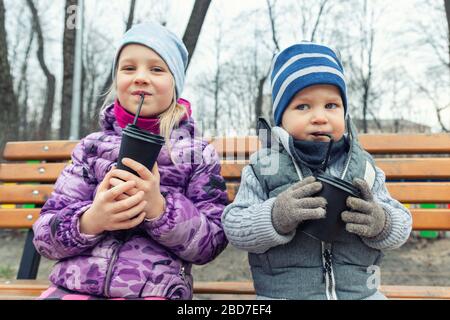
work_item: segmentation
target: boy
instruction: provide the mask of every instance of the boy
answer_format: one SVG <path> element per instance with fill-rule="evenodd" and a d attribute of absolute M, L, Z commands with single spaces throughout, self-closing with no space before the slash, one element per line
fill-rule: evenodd
<path fill-rule="evenodd" d="M 251 156 L 249 165 L 243 169 L 241 185 L 234 202 L 225 208 L 222 220 L 228 240 L 238 248 L 248 251 L 250 264 L 257 298 L 268 299 L 386 299 L 378 290 L 379 278 L 379 264 L 383 255 L 381 251 L 400 247 L 408 238 L 411 231 L 412 221 L 409 211 L 389 195 L 385 185 L 385 176 L 382 170 L 375 166 L 374 160 L 360 145 L 347 108 L 346 86 L 343 67 L 336 53 L 327 46 L 303 42 L 287 48 L 274 57 L 271 74 L 271 83 L 274 121 L 276 126 L 272 128 L 272 138 L 277 142 Z M 322 165 L 330 137 L 335 141 L 331 150 L 327 173 L 352 183 L 361 193 L 361 198 L 347 197 L 347 206 L 351 209 L 340 214 L 346 229 L 331 243 L 326 243 L 301 232 L 303 221 L 322 219 L 326 216 L 327 200 L 316 195 L 322 188 L 322 184 L 314 178 L 313 173 Z"/>

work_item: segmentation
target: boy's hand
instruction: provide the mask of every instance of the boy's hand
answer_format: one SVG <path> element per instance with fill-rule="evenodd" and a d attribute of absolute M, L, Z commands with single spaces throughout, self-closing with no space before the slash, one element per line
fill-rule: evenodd
<path fill-rule="evenodd" d="M 272 222 L 277 232 L 281 234 L 287 234 L 296 229 L 298 224 L 305 220 L 309 220 L 325 218 L 326 214 L 326 210 L 325 210 L 327 203 L 326 199 L 322 197 L 310 197 L 322 189 L 322 184 L 313 177 L 311 176 L 295 184 L 277 196 L 272 211 Z"/>
<path fill-rule="evenodd" d="M 110 180 L 111 186 L 117 186 L 129 181 L 135 181 L 135 187 L 129 190 L 118 199 L 123 199 L 129 196 L 133 196 L 139 192 L 143 192 L 144 194 L 143 198 L 148 202 L 144 209 L 147 219 L 155 219 L 162 215 L 165 209 L 165 200 L 160 191 L 160 177 L 157 164 L 156 162 L 151 172 L 145 166 L 136 161 L 129 158 L 125 158 L 121 160 L 124 165 L 134 170 L 139 176 L 137 176 L 127 171 L 123 170 L 117 169 L 112 172 L 112 177 Z"/>
<path fill-rule="evenodd" d="M 358 235 L 364 237 L 370 238 L 375 237 L 381 233 L 385 227 L 386 223 L 386 214 L 381 206 L 374 201 L 370 188 L 365 180 L 356 178 L 353 182 L 354 186 L 358 188 L 361 193 L 362 199 L 351 197 L 347 197 L 347 206 L 353 210 L 351 211 L 346 211 L 342 212 L 342 219 L 346 224 L 346 229 L 347 231 Z"/>

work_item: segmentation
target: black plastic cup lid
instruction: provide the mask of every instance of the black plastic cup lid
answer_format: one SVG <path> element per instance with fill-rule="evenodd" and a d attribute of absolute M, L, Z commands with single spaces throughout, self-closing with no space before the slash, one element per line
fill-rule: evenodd
<path fill-rule="evenodd" d="M 355 197 L 360 197 L 359 192 L 359 190 L 350 183 L 342 179 L 332 176 L 328 174 L 321 173 L 316 176 L 317 179 L 321 181 L 325 182 L 352 195 Z"/>
<path fill-rule="evenodd" d="M 159 144 L 164 144 L 165 142 L 164 138 L 162 136 L 151 133 L 143 130 L 134 125 L 130 124 L 129 123 L 123 131 L 128 135 L 139 139 L 142 139 Z"/>
<path fill-rule="evenodd" d="M 164 143 L 165 142 L 158 139 L 155 139 L 151 137 L 145 136 L 144 135 L 132 132 L 126 132 L 126 135 L 133 138 L 155 144 L 163 145 Z"/>

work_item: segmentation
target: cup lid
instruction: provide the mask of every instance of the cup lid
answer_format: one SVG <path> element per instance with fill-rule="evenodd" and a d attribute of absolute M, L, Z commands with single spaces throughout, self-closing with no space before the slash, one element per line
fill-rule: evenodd
<path fill-rule="evenodd" d="M 132 124 L 128 124 L 125 129 L 122 130 L 128 134 L 131 134 L 147 140 L 149 140 L 156 143 L 164 144 L 165 142 L 164 137 L 161 136 L 141 129 L 138 127 Z"/>
<path fill-rule="evenodd" d="M 334 186 L 335 187 L 351 194 L 356 197 L 360 197 L 360 193 L 358 189 L 349 182 L 344 180 L 337 177 L 335 177 L 325 173 L 321 173 L 316 176 L 317 180 L 322 181 Z"/>

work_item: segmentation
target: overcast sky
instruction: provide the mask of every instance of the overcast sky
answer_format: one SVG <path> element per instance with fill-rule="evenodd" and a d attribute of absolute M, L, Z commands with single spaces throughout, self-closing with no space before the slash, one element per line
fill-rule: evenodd
<path fill-rule="evenodd" d="M 387 65 L 401 65 L 408 69 L 413 77 L 422 77 L 425 71 L 424 55 L 417 52 L 405 52 L 399 55 L 397 50 L 389 50 L 396 37 L 411 37 L 411 42 L 417 40 L 405 31 L 408 25 L 417 18 L 426 22 L 433 18 L 418 10 L 413 0 L 371 0 L 372 5 L 386 6 L 384 13 L 378 21 L 378 28 L 387 41 L 381 41 L 378 48 L 376 61 L 380 61 Z M 196 74 L 203 66 L 213 61 L 212 54 L 210 47 L 217 32 L 218 21 L 220 20 L 225 30 L 233 30 L 233 26 L 237 24 L 236 19 L 244 12 L 248 12 L 260 8 L 266 8 L 266 0 L 213 0 L 210 6 L 194 56 L 194 60 L 188 71 L 184 93 L 184 97 L 194 102 L 197 100 L 192 84 Z M 120 38 L 124 30 L 124 22 L 127 18 L 129 7 L 129 0 L 115 0 L 103 1 L 85 0 L 86 21 L 92 24 L 94 28 L 104 29 L 111 40 L 111 57 L 113 53 L 116 41 Z M 135 19 L 144 19 L 164 16 L 167 21 L 167 27 L 182 37 L 187 24 L 194 0 L 173 0 L 170 5 L 161 4 L 161 1 L 137 0 Z M 61 76 L 61 47 L 64 0 L 53 1 L 39 0 L 37 5 L 42 9 L 51 2 L 51 6 L 41 18 L 45 34 L 48 40 L 47 55 L 52 62 L 51 67 L 57 77 Z M 436 116 L 430 116 L 430 106 L 424 105 L 412 120 L 436 126 Z M 7 31 L 13 33 L 13 28 L 17 27 L 17 19 L 21 17 L 26 18 L 21 12 L 21 9 L 7 11 L 9 22 L 7 26 Z M 227 35 L 235 38 L 233 45 L 237 47 L 241 46 L 243 41 L 251 41 L 251 35 L 239 34 Z M 293 39 L 287 34 L 281 34 L 281 46 L 287 46 Z M 14 0 L 5 0 L 7 10 L 18 3 Z M 439 98 L 450 102 L 450 89 Z M 450 125 L 450 110 L 443 114 L 446 124 Z M 283 21 L 282 24 L 289 25 L 289 21 Z M 151 8 L 149 2 L 155 4 Z M 385 113 L 381 110 L 381 116 Z"/>

